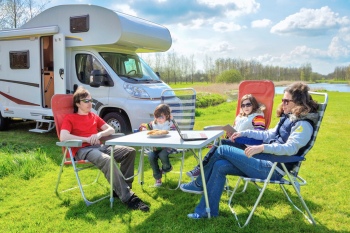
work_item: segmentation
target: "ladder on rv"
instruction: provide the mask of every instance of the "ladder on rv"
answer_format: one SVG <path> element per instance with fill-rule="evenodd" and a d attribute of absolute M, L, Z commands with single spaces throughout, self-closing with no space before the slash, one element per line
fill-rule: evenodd
<path fill-rule="evenodd" d="M 55 128 L 55 125 L 54 120 L 44 119 L 39 119 L 41 120 L 36 120 L 36 128 L 34 129 L 29 130 L 29 132 L 42 133 L 50 132 L 51 130 Z"/>

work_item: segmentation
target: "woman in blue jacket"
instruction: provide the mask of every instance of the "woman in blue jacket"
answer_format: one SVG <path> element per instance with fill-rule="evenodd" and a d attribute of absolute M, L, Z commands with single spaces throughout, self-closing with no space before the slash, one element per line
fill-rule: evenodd
<path fill-rule="evenodd" d="M 229 138 L 234 142 L 236 138 L 243 137 L 253 138 L 258 140 L 262 140 L 263 144 L 259 145 L 249 146 L 243 150 L 232 146 L 226 145 L 219 146 L 209 162 L 204 168 L 204 173 L 207 186 L 211 216 L 218 216 L 219 212 L 219 204 L 225 183 L 227 175 L 245 176 L 263 179 L 267 178 L 269 172 L 273 163 L 269 161 L 257 159 L 251 156 L 258 154 L 289 155 L 299 155 L 308 144 L 312 137 L 314 125 L 318 122 L 318 104 L 312 98 L 308 92 L 310 87 L 302 83 L 293 83 L 284 90 L 284 95 L 281 103 L 277 111 L 280 121 L 275 128 L 265 131 L 248 130 L 235 133 Z M 181 191 L 198 194 L 203 194 L 202 179 L 199 175 L 197 179 L 189 183 L 180 185 Z M 200 202 L 195 208 L 195 212 L 188 215 L 189 218 L 197 219 L 207 217 L 205 200 L 203 195 Z M 281 179 L 285 173 L 279 168 L 277 168 L 270 179 Z M 289 169 L 294 165 L 287 162 L 286 167 Z"/>

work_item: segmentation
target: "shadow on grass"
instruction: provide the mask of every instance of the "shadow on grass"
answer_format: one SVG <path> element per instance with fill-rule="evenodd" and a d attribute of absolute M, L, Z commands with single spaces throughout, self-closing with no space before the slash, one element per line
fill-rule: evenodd
<path fill-rule="evenodd" d="M 150 196 L 155 200 L 160 196 L 167 199 L 169 203 L 158 208 L 143 223 L 133 228 L 133 232 L 149 232 L 153 229 L 161 229 L 165 232 L 220 232 L 237 231 L 239 228 L 233 216 L 227 206 L 227 197 L 224 192 L 220 204 L 220 215 L 218 218 L 194 220 L 187 218 L 187 214 L 192 212 L 202 196 L 181 192 L 180 190 L 172 191 L 173 193 L 169 193 L 159 189 L 159 192 Z M 257 210 L 248 226 L 241 231 L 250 232 L 269 232 L 273 231 L 282 232 L 329 232 L 326 226 L 316 220 L 317 225 L 315 226 L 306 221 L 303 215 L 290 206 L 281 190 L 276 191 L 266 190 L 264 195 L 268 196 L 267 200 L 262 199 Z M 239 218 L 246 220 L 259 192 L 253 188 L 248 190 L 247 193 L 239 196 L 237 207 L 241 210 L 239 213 Z M 281 212 L 287 212 L 288 214 L 283 215 L 267 213 L 262 209 L 267 209 L 276 208 L 276 206 L 281 206 Z M 306 200 L 306 204 L 308 205 L 312 212 L 316 213 L 323 208 L 312 202 Z M 293 201 L 298 204 L 298 200 L 297 196 L 292 194 Z M 172 185 L 176 185 L 175 181 Z M 182 210 L 188 210 L 185 212 Z M 152 228 L 150 226 L 152 222 Z"/>

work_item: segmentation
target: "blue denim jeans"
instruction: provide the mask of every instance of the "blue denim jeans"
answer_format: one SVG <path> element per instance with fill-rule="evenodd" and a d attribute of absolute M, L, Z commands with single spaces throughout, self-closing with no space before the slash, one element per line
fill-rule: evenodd
<path fill-rule="evenodd" d="M 234 142 L 233 142 L 229 139 L 221 139 L 221 145 L 228 145 L 243 149 L 247 148 L 246 147 L 245 145 L 240 143 Z M 216 146 L 218 145 L 213 145 L 212 147 L 203 159 L 202 164 L 203 162 L 203 166 L 204 166 L 208 163 L 210 159 L 213 155 L 218 147 Z M 197 166 L 199 167 L 199 163 Z"/>
<path fill-rule="evenodd" d="M 218 216 L 219 212 L 219 204 L 220 200 L 226 180 L 226 175 L 246 176 L 263 179 L 267 177 L 272 166 L 271 162 L 248 157 L 244 154 L 244 150 L 227 145 L 223 145 L 218 147 L 206 166 L 204 168 L 204 173 L 206 182 L 211 216 Z M 203 194 L 200 201 L 195 209 L 195 213 L 199 214 L 202 217 L 207 217 L 205 199 Z M 282 177 L 276 170 L 273 174 L 271 179 L 281 179 Z M 200 174 L 195 181 L 197 185 L 202 186 L 202 178 Z"/>
<path fill-rule="evenodd" d="M 162 164 L 162 169 L 164 172 L 168 172 L 171 168 L 171 166 L 169 158 L 169 151 L 167 151 L 172 149 L 168 148 L 164 148 L 162 149 L 157 151 L 153 151 L 148 153 L 148 159 L 150 164 L 153 171 L 153 176 L 155 179 L 159 179 L 162 178 L 162 173 L 159 167 L 158 160 L 159 158 Z"/>

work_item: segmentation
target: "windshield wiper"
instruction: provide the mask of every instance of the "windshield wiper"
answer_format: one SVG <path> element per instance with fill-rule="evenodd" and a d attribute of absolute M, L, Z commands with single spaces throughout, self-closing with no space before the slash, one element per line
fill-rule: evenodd
<path fill-rule="evenodd" d="M 120 77 L 124 77 L 135 81 L 139 81 L 139 79 L 131 77 L 132 76 L 123 75 L 119 75 Z"/>
<path fill-rule="evenodd" d="M 162 81 L 158 80 L 151 79 L 147 79 L 145 80 L 141 80 L 139 81 L 143 81 L 147 83 L 159 83 Z"/>

